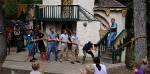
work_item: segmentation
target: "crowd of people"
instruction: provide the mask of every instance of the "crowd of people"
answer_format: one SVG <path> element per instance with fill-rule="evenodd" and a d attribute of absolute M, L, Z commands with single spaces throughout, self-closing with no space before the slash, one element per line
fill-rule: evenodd
<path fill-rule="evenodd" d="M 46 62 L 47 60 L 48 63 L 51 62 L 51 54 L 53 51 L 55 58 L 55 62 L 59 62 L 68 61 L 73 64 L 77 62 L 78 63 L 80 63 L 80 60 L 78 56 L 79 52 L 79 46 L 83 46 L 83 53 L 84 55 L 81 61 L 82 61 L 82 65 L 84 62 L 86 57 L 86 53 L 90 54 L 92 57 L 93 59 L 94 57 L 94 53 L 93 55 L 92 50 L 94 50 L 96 45 L 89 41 L 89 42 L 84 45 L 81 45 L 79 41 L 79 39 L 76 34 L 76 32 L 69 32 L 65 29 L 66 30 L 63 30 L 62 34 L 57 34 L 54 30 L 53 28 L 49 28 L 49 33 L 46 38 L 45 36 L 44 38 L 44 34 L 39 30 L 41 29 L 35 30 L 37 31 L 33 33 L 33 31 L 32 30 L 28 30 L 26 35 L 24 36 L 24 40 L 25 39 L 27 43 L 26 42 L 26 46 L 28 50 L 28 57 L 29 55 L 28 59 L 31 63 L 32 62 L 38 59 L 34 57 L 38 49 L 40 52 L 40 60 L 44 62 Z M 47 49 L 44 43 L 44 40 L 47 41 Z M 60 46 L 60 53 L 58 50 Z"/>
<path fill-rule="evenodd" d="M 99 57 L 94 57 L 93 60 L 93 64 L 89 64 L 85 66 L 87 67 L 80 69 L 80 74 L 107 74 L 107 69 L 105 65 L 103 64 L 101 64 L 100 59 Z M 29 73 L 32 74 L 42 74 L 40 70 L 39 71 L 40 65 L 40 64 L 36 62 L 37 63 L 33 63 L 32 65 L 32 69 L 34 69 Z"/>
<path fill-rule="evenodd" d="M 49 33 L 47 37 L 48 38 L 44 38 L 43 39 L 44 35 L 39 29 L 37 32 L 35 39 L 33 39 L 32 34 L 32 30 L 28 31 L 28 34 L 27 34 L 25 39 L 27 40 L 27 45 L 29 52 L 29 57 L 31 62 L 35 60 L 35 58 L 34 56 L 37 51 L 33 48 L 36 46 L 39 49 L 40 53 L 40 57 L 42 61 L 45 61 L 50 62 L 51 60 L 51 56 L 52 50 L 55 55 L 55 62 L 61 61 L 59 62 L 61 62 L 69 60 L 70 62 L 70 63 L 74 64 L 75 62 L 80 63 L 80 60 L 78 56 L 79 52 L 79 48 L 78 48 L 80 44 L 79 45 L 79 40 L 75 32 L 71 32 L 73 33 L 69 35 L 67 31 L 68 30 L 64 30 L 62 34 L 60 35 L 56 34 L 56 33 L 53 28 L 51 28 L 49 29 Z M 91 40 L 84 45 L 81 46 L 83 46 L 82 50 L 84 55 L 81 61 L 82 61 L 82 64 L 84 64 L 86 56 L 86 54 L 90 54 L 93 59 L 94 64 L 92 64 L 88 66 L 84 69 L 81 69 L 80 73 L 83 74 L 107 74 L 106 67 L 105 65 L 100 63 L 100 59 L 99 57 L 95 57 L 92 51 L 93 50 L 97 50 L 94 48 L 98 45 L 92 43 Z M 39 64 L 33 64 L 32 66 L 33 70 L 29 73 L 32 74 L 41 74 L 39 70 Z M 47 48 L 48 49 L 46 49 L 43 41 L 45 40 L 48 41 Z M 58 44 L 60 44 L 60 56 L 58 56 Z M 71 52 L 70 55 L 69 57 L 69 52 Z"/>

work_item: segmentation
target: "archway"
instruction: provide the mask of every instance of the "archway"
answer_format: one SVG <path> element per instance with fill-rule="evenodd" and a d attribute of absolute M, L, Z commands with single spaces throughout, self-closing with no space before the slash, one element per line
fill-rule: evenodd
<path fill-rule="evenodd" d="M 101 21 L 101 29 L 106 30 L 110 27 L 109 23 L 106 18 L 105 18 L 99 14 L 94 14 L 95 17 L 100 21 Z"/>
<path fill-rule="evenodd" d="M 109 26 L 109 22 L 106 20 L 108 19 L 106 19 L 102 16 L 98 14 L 94 14 L 94 15 L 101 23 L 99 33 L 101 39 L 108 31 Z"/>

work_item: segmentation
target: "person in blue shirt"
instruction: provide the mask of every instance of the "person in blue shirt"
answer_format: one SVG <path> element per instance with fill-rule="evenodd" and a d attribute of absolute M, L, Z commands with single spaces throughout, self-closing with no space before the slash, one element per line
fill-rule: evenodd
<path fill-rule="evenodd" d="M 26 46 L 29 52 L 28 53 L 28 57 L 30 60 L 31 63 L 33 61 L 37 59 L 34 57 L 35 53 L 35 50 L 32 48 L 34 47 L 33 44 L 33 39 L 32 30 L 29 30 L 27 36 L 26 34 L 25 38 L 27 42 L 27 45 Z"/>
<path fill-rule="evenodd" d="M 48 55 L 47 53 L 48 57 L 48 62 L 50 62 L 50 57 L 52 49 L 53 49 L 53 50 L 55 54 L 55 60 L 57 63 L 58 59 L 58 53 L 57 42 L 58 40 L 57 35 L 54 31 L 53 28 L 48 29 L 50 30 L 50 33 L 48 35 L 48 50 L 47 51 Z"/>
<path fill-rule="evenodd" d="M 114 18 L 112 18 L 111 21 L 110 33 L 108 35 L 107 40 L 107 44 L 108 48 L 110 46 L 112 46 L 112 42 L 114 41 L 117 34 L 117 23 L 116 23 Z"/>

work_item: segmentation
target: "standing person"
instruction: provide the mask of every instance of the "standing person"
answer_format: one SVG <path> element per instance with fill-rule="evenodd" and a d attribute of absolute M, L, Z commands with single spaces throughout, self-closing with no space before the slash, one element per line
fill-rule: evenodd
<path fill-rule="evenodd" d="M 110 32 L 107 38 L 107 44 L 108 48 L 110 46 L 112 46 L 112 42 L 114 41 L 117 34 L 117 22 L 116 24 L 114 17 L 113 19 L 112 17 L 111 22 Z"/>
<path fill-rule="evenodd" d="M 42 74 L 39 70 L 40 66 L 39 63 L 36 63 L 32 64 L 32 68 L 33 70 L 29 73 L 32 74 Z"/>
<path fill-rule="evenodd" d="M 93 63 L 94 69 L 94 74 L 107 74 L 107 70 L 105 65 L 104 64 L 100 64 L 100 58 L 99 57 L 95 57 L 93 60 L 94 64 Z"/>
<path fill-rule="evenodd" d="M 80 63 L 79 59 L 78 59 L 79 47 L 78 49 L 79 40 L 75 32 L 74 31 L 71 37 L 72 46 L 71 55 L 72 55 L 71 59 L 71 63 L 74 64 L 75 61 L 79 63 Z"/>
<path fill-rule="evenodd" d="M 69 42 L 68 37 L 67 31 L 65 29 L 64 32 L 60 35 L 61 47 L 60 60 L 61 63 L 64 59 L 65 58 L 66 61 L 68 59 L 66 55 L 67 53 L 66 52 L 68 51 L 68 47 L 67 43 Z M 64 55 L 65 55 L 66 56 L 64 56 Z"/>
<path fill-rule="evenodd" d="M 16 24 L 16 26 L 14 28 L 15 42 L 15 43 L 17 47 L 17 52 L 16 50 L 17 53 L 21 51 L 20 48 L 19 39 L 20 41 L 20 29 L 19 24 Z"/>
<path fill-rule="evenodd" d="M 66 44 L 68 45 L 68 49 L 66 51 L 66 57 L 67 59 L 65 60 L 70 61 L 71 56 L 70 58 L 71 55 L 72 45 L 71 41 L 72 43 L 71 39 L 72 33 L 70 29 L 66 29 L 68 37 L 68 41 L 70 41 Z"/>
<path fill-rule="evenodd" d="M 142 62 L 140 68 L 142 70 L 142 74 L 144 74 L 145 69 L 146 69 L 148 61 L 147 63 L 147 59 L 143 58 L 145 59 L 142 59 Z"/>
<path fill-rule="evenodd" d="M 87 52 L 89 54 L 90 54 L 93 59 L 94 59 L 94 55 L 92 51 L 94 48 L 94 44 L 93 43 L 89 41 L 89 42 L 84 45 L 82 51 L 83 49 L 83 53 L 84 55 L 82 59 L 82 64 L 84 64 Z"/>
<path fill-rule="evenodd" d="M 52 28 L 48 29 L 50 30 L 50 32 L 48 36 L 48 52 L 47 50 L 48 56 L 48 62 L 50 62 L 51 49 L 52 51 L 52 48 L 55 54 L 55 60 L 57 63 L 58 59 L 58 52 L 57 43 L 56 43 L 58 40 L 57 35 Z"/>
<path fill-rule="evenodd" d="M 38 30 L 37 34 L 36 38 L 37 36 L 37 42 L 38 48 L 40 52 L 40 57 L 42 61 L 46 61 L 47 60 L 47 56 L 45 46 L 42 38 L 44 37 L 44 34 L 40 32 L 42 31 Z"/>
<path fill-rule="evenodd" d="M 37 59 L 34 57 L 35 53 L 35 50 L 33 48 L 33 41 L 32 30 L 29 30 L 27 36 L 26 34 L 25 38 L 27 41 L 27 48 L 29 52 L 28 55 L 29 60 L 30 58 L 30 62 L 34 61 L 35 60 Z"/>
<path fill-rule="evenodd" d="M 8 54 L 10 54 L 11 41 L 12 35 L 11 37 L 11 32 L 8 30 L 6 33 L 6 39 L 8 51 Z"/>

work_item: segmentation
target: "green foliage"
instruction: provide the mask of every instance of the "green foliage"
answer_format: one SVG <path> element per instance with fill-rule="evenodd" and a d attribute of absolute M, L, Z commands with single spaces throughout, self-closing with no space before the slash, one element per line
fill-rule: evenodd
<path fill-rule="evenodd" d="M 5 11 L 5 15 L 6 17 L 10 17 L 13 18 L 11 17 L 16 15 L 17 5 L 17 0 L 5 0 L 4 11 Z"/>
<path fill-rule="evenodd" d="M 20 3 L 27 4 L 33 4 L 31 3 L 36 4 L 41 4 L 42 2 L 41 1 L 43 0 L 19 0 Z"/>
<path fill-rule="evenodd" d="M 129 63 L 128 67 L 131 69 L 133 69 L 135 66 L 135 53 L 134 49 L 134 48 L 130 50 L 132 50 L 130 54 L 129 55 Z"/>
<path fill-rule="evenodd" d="M 127 41 L 128 41 L 132 40 L 130 39 L 134 37 L 134 31 L 133 18 L 133 0 L 116 0 L 118 1 L 125 5 L 126 7 L 127 5 L 128 10 L 127 8 L 128 13 L 127 11 L 126 22 L 126 26 L 125 24 L 127 31 L 128 29 L 128 34 Z M 135 56 L 134 43 L 129 44 L 127 47 L 127 48 L 126 52 L 127 50 L 126 55 L 126 65 L 129 69 L 133 69 L 135 66 Z"/>

